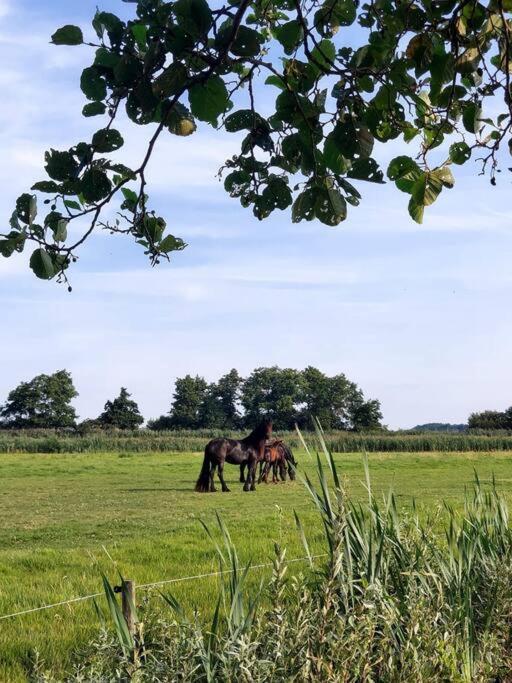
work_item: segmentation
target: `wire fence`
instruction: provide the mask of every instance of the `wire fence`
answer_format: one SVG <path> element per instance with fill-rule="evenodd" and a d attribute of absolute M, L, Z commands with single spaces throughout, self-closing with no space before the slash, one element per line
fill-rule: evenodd
<path fill-rule="evenodd" d="M 16 612 L 0 616 L 0 621 L 41 611 L 48 610 L 62 606 L 74 604 L 101 597 L 105 593 L 99 592 L 62 601 Z M 173 584 L 224 575 L 233 573 L 235 569 L 222 570 L 183 577 L 178 577 L 145 584 L 137 584 L 137 589 L 151 589 L 159 586 Z M 316 559 L 328 556 L 328 552 L 319 554 L 286 560 L 285 564 L 290 564 L 305 561 L 311 562 Z M 272 567 L 273 563 L 269 562 L 250 566 L 249 569 L 253 570 Z M 237 567 L 237 569 L 242 569 L 242 567 Z"/>

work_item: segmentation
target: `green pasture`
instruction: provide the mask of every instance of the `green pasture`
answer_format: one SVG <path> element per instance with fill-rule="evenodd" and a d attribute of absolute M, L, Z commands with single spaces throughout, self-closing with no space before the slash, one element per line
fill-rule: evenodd
<path fill-rule="evenodd" d="M 286 547 L 289 559 L 305 555 L 294 524 L 293 510 L 301 517 L 314 550 L 321 552 L 321 531 L 316 514 L 300 481 L 258 486 L 257 492 L 242 493 L 236 467 L 225 468 L 231 493 L 197 494 L 192 489 L 202 461 L 199 453 L 162 453 L 0 454 L 0 616 L 54 602 L 101 591 L 101 570 L 114 582 L 119 572 L 141 584 L 211 572 L 218 568 L 215 551 L 199 520 L 214 528 L 216 511 L 226 522 L 243 561 L 268 562 L 275 541 Z M 460 506 L 466 486 L 471 486 L 475 469 L 484 483 L 494 474 L 499 489 L 512 499 L 512 452 L 481 453 L 390 453 L 369 455 L 374 492 L 386 492 L 392 487 L 401 506 L 410 508 L 413 497 L 422 515 L 442 516 L 442 500 Z M 0 681 L 25 681 L 37 651 L 49 668 L 62 672 L 98 632 L 99 622 L 92 600 L 0 621 Z M 164 585 L 189 609 L 210 610 L 216 588 L 215 577 Z M 362 456 L 350 453 L 335 456 L 351 497 L 364 497 Z M 162 602 L 156 589 L 138 591 L 138 601 L 150 600 L 156 610 Z M 314 464 L 303 451 L 296 453 L 301 473 L 314 471 Z M 261 576 L 262 569 L 254 571 L 254 582 Z M 297 562 L 290 571 L 300 571 L 302 566 Z"/>

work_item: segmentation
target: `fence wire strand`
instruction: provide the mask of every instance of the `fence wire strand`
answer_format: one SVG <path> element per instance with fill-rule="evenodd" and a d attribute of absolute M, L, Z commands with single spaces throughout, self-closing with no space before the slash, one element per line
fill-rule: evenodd
<path fill-rule="evenodd" d="M 24 610 L 17 612 L 0 616 L 0 620 L 4 620 L 15 617 L 76 603 L 99 597 L 105 594 L 100 592 L 54 603 Z M 178 577 L 151 583 L 141 584 L 136 584 L 136 589 L 149 589 L 164 585 L 172 584 L 234 573 L 235 569 L 229 569 L 183 577 Z M 324 557 L 328 555 L 328 552 L 315 555 L 285 560 L 285 564 L 290 564 L 303 561 L 310 561 Z M 269 562 L 249 566 L 250 570 L 272 567 L 273 563 Z M 243 567 L 237 567 L 237 570 L 245 568 Z"/>

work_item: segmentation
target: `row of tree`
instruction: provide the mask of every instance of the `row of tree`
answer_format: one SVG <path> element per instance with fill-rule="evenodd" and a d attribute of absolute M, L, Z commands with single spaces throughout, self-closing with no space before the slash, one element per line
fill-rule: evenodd
<path fill-rule="evenodd" d="M 292 429 L 296 423 L 303 428 L 311 427 L 311 416 L 316 415 L 325 429 L 364 430 L 380 428 L 382 417 L 379 400 L 366 400 L 360 388 L 343 374 L 328 376 L 312 366 L 302 371 L 291 369 L 282 369 L 275 366 L 256 369 L 244 380 L 234 368 L 216 382 L 208 383 L 203 377 L 187 375 L 176 380 L 172 405 L 169 413 L 147 424 L 152 429 L 189 429 L 212 428 L 235 429 L 252 426 L 264 416 L 270 416 L 277 430 Z"/>
<path fill-rule="evenodd" d="M 311 366 L 302 371 L 271 367 L 256 369 L 244 380 L 234 368 L 216 382 L 208 383 L 203 377 L 187 375 L 177 379 L 169 413 L 147 423 L 150 429 L 233 429 L 250 428 L 265 416 L 272 417 L 276 430 L 292 429 L 295 423 L 306 429 L 311 425 L 311 416 L 317 416 L 325 429 L 359 430 L 380 429 L 382 417 L 379 400 L 366 400 L 360 388 L 343 374 L 328 376 Z M 42 374 L 27 382 L 23 382 L 9 393 L 6 403 L 0 407 L 0 426 L 4 428 L 72 428 L 77 426 L 77 415 L 71 401 L 78 396 L 70 372 L 62 370 L 50 375 Z M 127 429 L 137 429 L 144 421 L 137 404 L 123 386 L 118 397 L 107 402 L 102 413 L 96 419 L 83 421 L 82 426 Z"/>
<path fill-rule="evenodd" d="M 73 428 L 77 426 L 77 417 L 75 409 L 70 402 L 79 395 L 73 384 L 72 375 L 65 369 L 50 375 L 41 374 L 29 381 L 21 383 L 9 393 L 6 403 L 0 407 L 0 428 L 54 428 L 58 429 Z M 131 400 L 129 392 L 123 386 L 118 397 L 106 402 L 103 412 L 94 420 L 88 420 L 84 423 L 101 427 L 115 427 L 123 429 L 137 429 L 144 421 L 135 401 Z"/>

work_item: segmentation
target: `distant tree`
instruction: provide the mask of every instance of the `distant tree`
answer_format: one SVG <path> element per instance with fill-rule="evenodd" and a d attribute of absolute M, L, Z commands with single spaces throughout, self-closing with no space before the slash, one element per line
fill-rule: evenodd
<path fill-rule="evenodd" d="M 471 429 L 498 430 L 503 429 L 512 430 L 512 408 L 510 408 L 504 412 L 490 410 L 471 414 L 468 420 L 468 427 Z"/>
<path fill-rule="evenodd" d="M 203 401 L 199 410 L 199 422 L 201 427 L 206 428 L 214 428 L 235 429 L 241 425 L 241 418 L 238 407 L 240 396 L 239 397 L 242 380 L 236 369 L 232 369 L 230 372 L 223 376 L 216 382 L 209 384 L 205 393 Z"/>
<path fill-rule="evenodd" d="M 232 369 L 231 371 L 220 378 L 216 385 L 216 391 L 218 399 L 222 407 L 222 411 L 224 419 L 223 427 L 236 428 L 240 426 L 241 417 L 239 409 L 240 397 L 240 392 L 243 381 L 241 377 L 236 369 Z"/>
<path fill-rule="evenodd" d="M 280 430 L 292 429 L 297 419 L 303 388 L 302 372 L 292 369 L 281 369 L 276 366 L 268 368 L 256 368 L 243 383 L 241 401 L 245 412 L 244 421 L 247 427 L 251 427 L 265 416 L 271 417 L 274 423 L 274 428 Z"/>
<path fill-rule="evenodd" d="M 173 427 L 172 421 L 172 417 L 168 414 L 169 415 L 162 415 L 157 418 L 148 420 L 147 428 L 154 431 L 160 431 L 171 430 Z"/>
<path fill-rule="evenodd" d="M 82 421 L 76 425 L 76 429 L 78 433 L 82 436 L 104 429 L 104 424 L 100 423 L 98 419 L 91 419 L 89 418 Z"/>
<path fill-rule="evenodd" d="M 51 375 L 43 374 L 36 376 L 30 381 L 21 383 L 9 393 L 6 404 L 0 409 L 0 414 L 4 420 L 4 425 L 9 427 L 26 428 L 63 428 L 75 426 L 77 416 L 71 402 L 78 394 L 74 386 L 70 373 L 65 370 L 61 370 Z"/>
<path fill-rule="evenodd" d="M 301 412 L 301 420 L 305 426 L 309 425 L 313 416 L 317 418 L 324 429 L 350 429 L 352 425 L 352 415 L 355 404 L 362 400 L 362 394 L 354 383 L 349 381 L 343 373 L 329 377 L 317 369 L 310 366 L 302 372 L 304 389 L 303 398 L 304 406 Z"/>
<path fill-rule="evenodd" d="M 136 429 L 145 421 L 140 412 L 137 403 L 130 398 L 130 395 L 126 388 L 122 387 L 119 396 L 112 401 L 107 401 L 104 407 L 104 412 L 99 416 L 97 421 L 103 426 L 108 427 L 115 427 L 121 429 Z"/>
<path fill-rule="evenodd" d="M 204 403 L 207 394 L 208 384 L 205 379 L 199 376 L 193 377 L 189 374 L 184 377 L 176 380 L 170 416 L 170 427 L 174 429 L 196 429 L 201 427 L 201 407 Z"/>
<path fill-rule="evenodd" d="M 197 428 L 215 429 L 224 427 L 226 421 L 222 406 L 218 394 L 218 388 L 216 383 L 208 384 L 202 401 L 198 409 Z"/>
<path fill-rule="evenodd" d="M 382 427 L 381 421 L 382 419 L 382 415 L 380 403 L 378 400 L 372 399 L 373 400 L 363 401 L 353 407 L 351 418 L 351 428 L 355 431 L 363 431 L 381 429 Z"/>
<path fill-rule="evenodd" d="M 420 431 L 447 432 L 464 432 L 468 430 L 468 425 L 462 423 L 458 424 L 446 423 L 424 423 L 426 424 L 417 425 L 413 427 L 410 431 L 416 432 Z"/>

